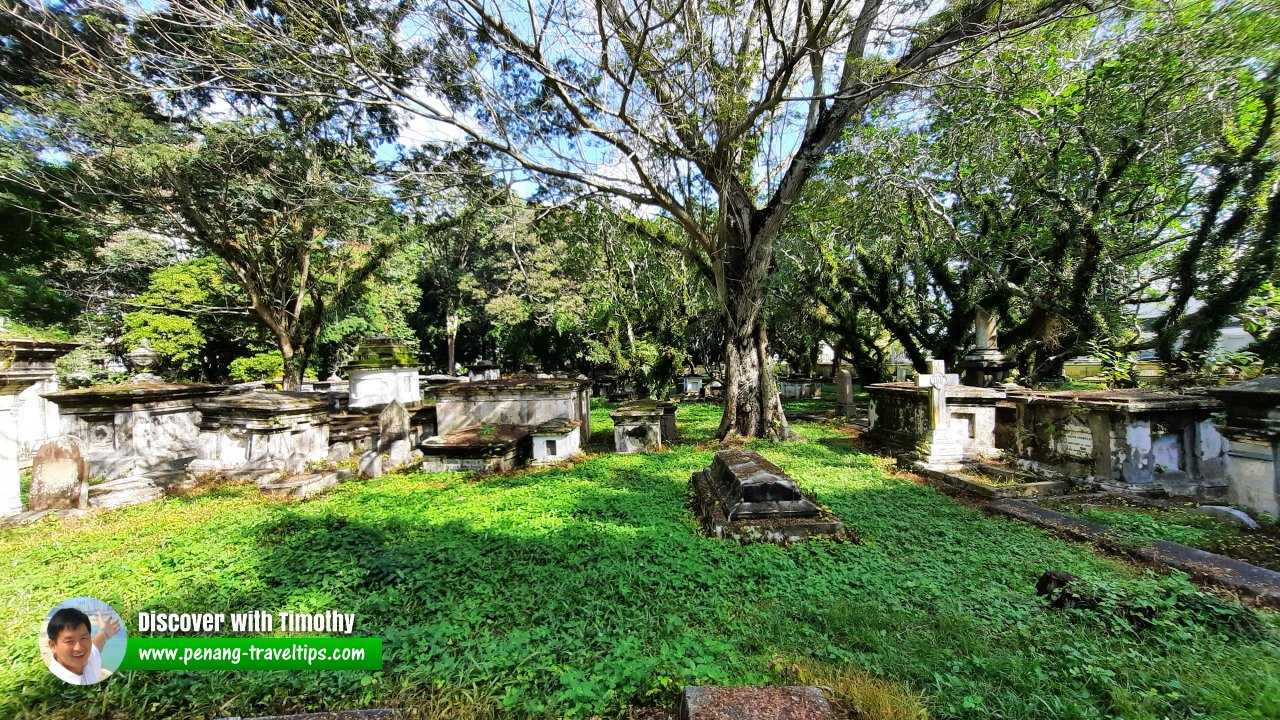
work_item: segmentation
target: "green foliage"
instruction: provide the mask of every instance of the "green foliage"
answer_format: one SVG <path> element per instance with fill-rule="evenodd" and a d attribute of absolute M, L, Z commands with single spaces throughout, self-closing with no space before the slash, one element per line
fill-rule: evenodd
<path fill-rule="evenodd" d="M 1100 374 L 1109 388 L 1134 388 L 1138 386 L 1138 358 L 1136 354 L 1125 350 L 1116 349 L 1116 343 L 1091 340 L 1087 346 L 1089 357 L 1098 360 L 1101 364 Z"/>
<path fill-rule="evenodd" d="M 247 382 L 279 378 L 283 374 L 284 366 L 283 356 L 277 351 L 267 351 L 252 356 L 237 358 L 230 363 L 228 378 L 238 382 Z"/>
<path fill-rule="evenodd" d="M 117 718 L 218 714 L 248 716 L 333 708 L 401 706 L 418 711 L 534 718 L 620 716 L 628 706 L 673 706 L 684 685 L 794 682 L 799 677 L 828 677 L 844 698 L 915 697 L 934 718 L 1059 718 L 1273 717 L 1280 709 L 1280 640 L 1276 620 L 1207 597 L 1180 575 L 1161 576 L 1110 560 L 1021 524 L 991 518 L 930 489 L 892 476 L 885 461 L 856 452 L 852 440 L 831 428 L 799 423 L 800 443 L 752 443 L 858 532 L 862 543 L 809 542 L 789 547 L 732 544 L 701 537 L 687 508 L 688 477 L 710 460 L 720 406 L 694 402 L 679 407 L 684 444 L 650 455 L 594 455 L 570 467 L 491 476 L 398 474 L 343 486 L 301 506 L 265 501 L 253 486 L 228 486 L 79 520 L 46 520 L 31 527 L 0 529 L 0 550 L 15 564 L 0 582 L 0 649 L 16 660 L 0 667 L 0 715 L 59 719 L 105 713 Z M 381 673 L 136 673 L 117 676 L 90 695 L 68 692 L 30 653 L 31 631 L 51 605 L 78 593 L 111 601 L 132 628 L 138 611 L 338 610 L 357 613 L 356 635 L 384 638 L 385 665 Z M 1033 594 L 1036 577 L 1048 568 L 1070 571 L 1107 596 L 1106 612 L 1051 611 Z M 1137 633 L 1118 624 L 1130 607 L 1154 607 L 1158 622 Z M 596 400 L 591 424 L 598 438 L 610 434 L 609 405 Z"/>

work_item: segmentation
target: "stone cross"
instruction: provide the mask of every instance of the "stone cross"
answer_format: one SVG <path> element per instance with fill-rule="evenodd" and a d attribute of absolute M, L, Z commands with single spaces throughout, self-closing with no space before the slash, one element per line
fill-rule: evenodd
<path fill-rule="evenodd" d="M 928 378 L 930 400 L 930 429 L 935 430 L 946 428 L 949 422 L 946 403 L 946 393 L 945 389 L 948 383 L 945 361 L 941 360 L 929 360 L 930 374 Z"/>
<path fill-rule="evenodd" d="M 997 349 L 997 329 L 995 319 L 992 315 L 982 308 L 976 308 L 975 315 L 976 347 L 979 351 L 987 349 Z"/>

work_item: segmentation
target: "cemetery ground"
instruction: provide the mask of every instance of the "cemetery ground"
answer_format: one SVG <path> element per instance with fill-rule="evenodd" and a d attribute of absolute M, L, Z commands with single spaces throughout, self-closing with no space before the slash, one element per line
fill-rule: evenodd
<path fill-rule="evenodd" d="M 342 485 L 327 495 L 296 505 L 265 498 L 251 485 L 222 485 L 118 511 L 0 530 L 4 572 L 0 587 L 0 717 L 45 718 L 224 717 L 363 707 L 402 707 L 426 717 L 614 717 L 673 706 L 683 685 L 784 683 L 821 685 L 855 717 L 1051 718 L 1280 717 L 1280 617 L 1201 591 L 1183 576 L 1133 566 L 1016 522 L 992 517 L 894 471 L 888 459 L 861 452 L 843 427 L 818 421 L 795 421 L 799 443 L 752 443 L 855 531 L 861 542 L 812 541 L 790 547 L 734 544 L 702 537 L 687 507 L 688 478 L 712 459 L 719 405 L 689 402 L 680 407 L 681 443 L 646 456 L 606 454 L 597 442 L 577 464 L 486 476 L 404 473 Z M 130 621 L 139 611 L 224 612 L 252 610 L 357 612 L 356 636 L 384 638 L 383 672 L 127 672 L 88 689 L 65 685 L 44 670 L 35 647 L 36 628 L 48 607 L 75 594 L 108 599 Z M 1073 573 L 1101 598 L 1094 610 L 1052 610 L 1035 593 L 1036 579 L 1048 569 Z M 591 417 L 596 439 L 611 435 L 608 405 L 597 403 Z M 812 417 L 824 404 L 807 400 L 788 409 Z M 1132 623 L 1135 609 L 1151 622 Z"/>

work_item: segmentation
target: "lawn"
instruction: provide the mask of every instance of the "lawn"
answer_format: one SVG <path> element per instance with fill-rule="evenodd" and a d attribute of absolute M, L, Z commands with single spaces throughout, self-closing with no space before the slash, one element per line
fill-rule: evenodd
<path fill-rule="evenodd" d="M 379 706 L 411 707 L 429 716 L 609 717 L 639 706 L 670 706 L 687 684 L 815 682 L 869 711 L 878 702 L 896 703 L 906 717 L 917 704 L 935 718 L 1280 717 L 1280 621 L 1201 594 L 1182 577 L 1153 575 L 1014 522 L 990 518 L 922 485 L 892 476 L 883 459 L 859 453 L 836 426 L 796 422 L 802 442 L 753 445 L 799 480 L 861 536 L 861 544 L 817 541 L 791 547 L 740 546 L 700 537 L 685 504 L 688 475 L 709 462 L 719 407 L 692 403 L 679 409 L 686 441 L 671 451 L 644 456 L 595 455 L 573 466 L 498 476 L 400 474 L 343 485 L 327 496 L 296 506 L 265 500 L 252 487 L 226 486 L 127 510 L 0 531 L 6 573 L 0 581 L 0 647 L 11 660 L 0 666 L 0 717 L 214 717 Z M 131 624 L 139 611 L 338 611 L 358 613 L 356 635 L 385 638 L 383 672 L 123 673 L 90 689 L 62 685 L 41 666 L 34 642 L 39 622 L 53 604 L 79 594 L 110 601 Z M 1115 601 L 1157 609 L 1154 628 L 1127 631 L 1122 612 L 1051 611 L 1033 594 L 1035 579 L 1047 569 L 1071 571 Z M 607 407 L 593 412 L 593 430 L 609 433 Z"/>

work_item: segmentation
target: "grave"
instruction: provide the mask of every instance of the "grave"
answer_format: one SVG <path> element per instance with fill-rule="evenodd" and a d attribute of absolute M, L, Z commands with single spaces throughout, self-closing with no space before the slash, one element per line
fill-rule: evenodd
<path fill-rule="evenodd" d="M 501 424 L 477 424 L 426 440 L 420 447 L 424 455 L 421 468 L 425 472 L 445 472 L 472 471 L 491 472 L 512 470 L 521 465 L 530 455 L 530 428 L 525 425 Z"/>
<path fill-rule="evenodd" d="M 197 402 L 195 407 L 200 411 L 199 458 L 189 468 L 191 473 L 272 469 L 299 472 L 306 463 L 326 460 L 329 448 L 329 422 L 328 403 L 322 398 L 306 393 L 264 391 L 237 395 L 229 395 Z"/>
<path fill-rule="evenodd" d="M 998 454 L 996 446 L 996 408 L 1006 394 L 1001 390 L 959 385 L 959 376 L 946 373 L 943 361 L 929 361 L 938 364 L 930 369 L 942 371 L 920 375 L 915 382 L 878 383 L 866 386 L 870 401 L 868 438 L 896 452 L 933 454 L 933 463 L 944 465 L 965 461 L 977 461 Z M 940 414 L 935 418 L 933 396 L 938 396 Z M 956 452 L 955 443 L 959 443 L 959 458 Z"/>
<path fill-rule="evenodd" d="M 702 392 L 704 379 L 701 375 L 687 374 L 680 379 L 680 391 L 686 395 L 700 395 Z"/>
<path fill-rule="evenodd" d="M 24 434 L 21 429 L 19 417 L 19 397 L 24 391 L 48 380 L 52 374 L 55 360 L 75 348 L 76 344 L 51 342 L 28 339 L 0 339 L 0 517 L 21 514 L 23 510 L 21 499 L 19 462 Z"/>
<path fill-rule="evenodd" d="M 781 394 L 784 399 L 813 399 L 821 397 L 822 378 L 792 376 L 781 379 L 780 384 Z"/>
<path fill-rule="evenodd" d="M 852 375 L 848 370 L 842 369 L 836 375 L 835 381 L 837 393 L 837 398 L 838 412 L 846 418 L 855 417 L 857 413 L 857 409 L 853 401 L 852 383 Z"/>
<path fill-rule="evenodd" d="M 199 455 L 200 413 L 195 407 L 196 403 L 222 393 L 225 387 L 212 385 L 159 383 L 155 384 L 129 384 L 59 391 L 44 396 L 58 406 L 65 434 L 76 437 L 83 443 L 90 476 L 111 480 L 139 475 L 166 482 L 180 477 L 187 465 Z"/>
<path fill-rule="evenodd" d="M 457 384 L 440 388 L 437 393 L 436 408 L 436 431 L 442 436 L 476 425 L 513 425 L 532 426 L 556 419 L 564 419 L 579 422 L 580 446 L 590 441 L 590 403 L 589 384 L 586 380 L 563 379 L 505 378 Z"/>
<path fill-rule="evenodd" d="M 1212 499 L 1226 494 L 1226 445 L 1213 420 L 1213 414 L 1223 409 L 1223 403 L 1204 395 L 1176 395 L 1147 390 L 1045 391 L 1010 389 L 1000 411 L 1000 423 L 1011 427 L 997 434 L 1001 448 L 1016 456 L 1029 468 L 1044 467 L 1079 478 L 1090 478 L 1105 489 L 1126 492 L 1186 495 Z"/>
<path fill-rule="evenodd" d="M 615 450 L 622 454 L 655 451 L 661 449 L 663 445 L 674 442 L 676 438 L 676 403 L 649 399 L 628 402 L 611 411 L 610 415 L 614 423 Z"/>
<path fill-rule="evenodd" d="M 545 422 L 531 428 L 530 432 L 532 452 L 532 462 L 536 464 L 562 462 L 580 454 L 581 440 L 578 430 L 579 425 L 577 421 L 561 418 Z"/>
<path fill-rule="evenodd" d="M 395 469 L 408 463 L 413 445 L 411 440 L 412 428 L 410 413 L 398 402 L 393 400 L 379 415 L 378 453 L 387 457 L 383 469 Z"/>
<path fill-rule="evenodd" d="M 843 536 L 846 527 L 839 520 L 807 498 L 794 481 L 775 465 L 752 450 L 722 450 L 717 452 L 711 464 L 691 477 L 695 512 L 709 536 L 745 542 L 760 541 L 783 543 L 824 536 Z"/>
<path fill-rule="evenodd" d="M 41 446 L 33 460 L 31 485 L 29 491 L 29 512 L 68 509 L 84 509 L 89 507 L 89 492 L 87 464 L 84 459 L 80 441 L 70 436 L 64 436 Z"/>
<path fill-rule="evenodd" d="M 163 497 L 163 491 L 149 478 L 136 475 L 117 479 L 89 486 L 89 504 L 91 508 L 109 510 L 158 500 Z"/>
<path fill-rule="evenodd" d="M 345 367 L 349 377 L 348 409 L 355 410 L 377 411 L 394 400 L 406 406 L 416 406 L 422 399 L 419 381 L 419 367 L 414 355 L 402 341 L 380 335 L 368 339 L 361 343 L 352 362 Z"/>
<path fill-rule="evenodd" d="M 1221 431 L 1228 443 L 1226 470 L 1229 502 L 1255 513 L 1267 513 L 1280 517 L 1280 375 L 1271 375 L 1240 384 L 1208 390 L 1209 394 L 1225 404 L 1226 421 Z"/>
<path fill-rule="evenodd" d="M 304 500 L 323 493 L 336 487 L 342 478 L 343 471 L 332 470 L 282 478 L 273 478 L 264 482 L 260 481 L 257 485 L 263 494 L 284 500 L 295 501 Z"/>

